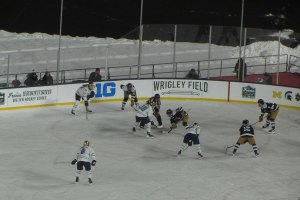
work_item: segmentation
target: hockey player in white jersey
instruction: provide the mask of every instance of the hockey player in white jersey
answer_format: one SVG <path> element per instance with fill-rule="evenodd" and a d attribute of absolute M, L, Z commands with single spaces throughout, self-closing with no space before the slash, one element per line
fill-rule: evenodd
<path fill-rule="evenodd" d="M 188 126 L 186 127 L 187 131 L 186 135 L 184 137 L 183 142 L 180 147 L 180 150 L 178 151 L 178 155 L 181 155 L 188 147 L 193 145 L 196 146 L 197 150 L 197 154 L 199 159 L 203 158 L 203 156 L 201 151 L 200 140 L 199 142 L 200 126 L 197 124 L 199 123 L 195 123 L 191 126 Z"/>
<path fill-rule="evenodd" d="M 151 119 L 153 116 L 153 108 L 154 102 L 150 101 L 147 101 L 144 105 L 138 106 L 133 108 L 136 110 L 136 114 L 135 119 L 136 117 L 136 122 L 135 122 L 132 130 L 135 132 L 137 127 L 141 124 L 140 123 L 144 124 L 146 128 L 147 132 L 147 137 L 152 138 L 153 138 L 153 135 L 151 133 Z"/>
<path fill-rule="evenodd" d="M 95 95 L 94 88 L 95 90 L 95 86 L 92 81 L 87 84 L 82 85 L 79 89 L 78 88 L 75 94 L 75 100 L 76 100 L 71 111 L 71 113 L 75 115 L 75 111 L 80 103 L 81 100 L 83 100 L 86 108 L 87 113 L 88 112 L 92 112 L 89 108 L 89 99 L 94 97 Z"/>
<path fill-rule="evenodd" d="M 75 159 L 70 163 L 74 166 L 77 162 L 77 166 L 76 177 L 75 182 L 79 182 L 79 176 L 81 173 L 84 166 L 86 173 L 87 171 L 87 175 L 89 183 L 92 183 L 91 172 L 91 166 L 95 166 L 96 164 L 96 158 L 94 150 L 90 147 L 90 143 L 88 140 L 84 141 L 83 146 L 78 149 L 80 150 L 77 151 Z"/>

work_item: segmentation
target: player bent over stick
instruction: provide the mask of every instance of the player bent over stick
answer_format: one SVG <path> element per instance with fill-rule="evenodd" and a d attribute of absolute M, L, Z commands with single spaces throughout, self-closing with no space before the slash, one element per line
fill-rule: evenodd
<path fill-rule="evenodd" d="M 252 126 L 250 125 L 248 120 L 246 118 L 244 121 L 243 119 L 242 125 L 239 130 L 240 132 L 240 136 L 238 140 L 234 146 L 233 155 L 235 155 L 241 144 L 244 144 L 248 142 L 252 147 L 256 157 L 259 155 L 258 150 L 254 136 L 254 130 Z"/>
<path fill-rule="evenodd" d="M 261 128 L 268 128 L 270 124 L 271 125 L 271 129 L 267 132 L 272 133 L 276 133 L 275 130 L 275 120 L 277 116 L 279 111 L 279 107 L 276 103 L 272 103 L 264 102 L 263 98 L 258 100 L 258 105 L 261 109 L 261 114 L 259 117 L 259 122 L 262 122 L 265 114 L 266 112 L 267 114 L 266 124 Z"/>
<path fill-rule="evenodd" d="M 198 123 L 195 123 L 191 126 L 186 126 L 187 132 L 185 136 L 184 137 L 183 142 L 180 147 L 180 150 L 178 151 L 178 155 L 181 155 L 183 151 L 185 151 L 188 147 L 193 145 L 197 147 L 197 151 L 198 157 L 199 159 L 203 158 L 203 156 L 201 151 L 200 140 L 199 142 L 200 126 L 199 127 Z"/>
<path fill-rule="evenodd" d="M 135 103 L 136 107 L 138 105 L 138 101 L 137 97 L 136 90 L 133 84 L 129 83 L 126 85 L 120 85 L 120 87 L 124 92 L 124 98 L 122 104 L 121 110 L 124 110 L 127 100 L 128 102 L 129 96 L 131 96 L 131 107 L 133 107 Z"/>
<path fill-rule="evenodd" d="M 134 108 L 136 111 L 136 117 L 135 115 L 136 121 L 132 129 L 133 132 L 135 132 L 137 127 L 142 123 L 143 124 L 145 124 L 147 132 L 147 137 L 149 138 L 153 138 L 153 136 L 151 133 L 151 119 L 153 116 L 153 110 L 152 105 L 153 107 L 154 102 L 150 101 L 147 101 L 144 105 L 135 107 Z"/>
<path fill-rule="evenodd" d="M 92 183 L 91 174 L 91 166 L 95 166 L 96 164 L 96 159 L 94 150 L 90 147 L 90 143 L 87 139 L 85 142 L 84 140 L 83 146 L 79 148 L 78 152 L 77 150 L 76 158 L 70 163 L 74 166 L 77 162 L 77 166 L 76 177 L 75 182 L 79 182 L 79 176 L 81 173 L 84 167 L 87 173 L 88 179 L 90 184 Z"/>
<path fill-rule="evenodd" d="M 170 119 L 171 126 L 169 131 L 167 132 L 170 133 L 173 129 L 177 128 L 177 124 L 181 121 L 182 121 L 182 125 L 185 127 L 187 127 L 189 118 L 188 114 L 189 113 L 182 108 L 183 107 L 178 107 L 174 112 L 170 109 L 169 108 L 166 112 L 167 115 Z"/>
<path fill-rule="evenodd" d="M 75 100 L 76 100 L 71 111 L 72 114 L 75 115 L 75 111 L 80 103 L 81 100 L 83 100 L 86 108 L 87 113 L 88 112 L 92 112 L 89 108 L 89 99 L 94 97 L 95 95 L 94 88 L 95 90 L 95 86 L 92 81 L 87 84 L 85 84 L 80 87 L 76 92 L 75 96 Z"/>

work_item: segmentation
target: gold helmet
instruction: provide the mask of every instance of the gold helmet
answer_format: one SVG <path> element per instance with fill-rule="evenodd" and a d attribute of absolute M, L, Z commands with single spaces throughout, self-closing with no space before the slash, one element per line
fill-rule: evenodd
<path fill-rule="evenodd" d="M 89 146 L 90 144 L 91 143 L 87 140 L 86 139 L 83 143 L 83 146 Z"/>

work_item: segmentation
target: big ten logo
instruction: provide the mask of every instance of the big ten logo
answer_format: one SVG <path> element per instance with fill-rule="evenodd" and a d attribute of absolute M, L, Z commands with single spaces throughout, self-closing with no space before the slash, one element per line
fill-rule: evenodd
<path fill-rule="evenodd" d="M 97 98 L 98 97 L 111 97 L 115 95 L 116 93 L 116 84 L 113 82 L 108 82 L 104 83 L 97 83 L 96 86 L 96 93 L 95 97 Z"/>
<path fill-rule="evenodd" d="M 281 99 L 282 97 L 282 92 L 280 91 L 273 91 L 273 98 L 277 98 Z"/>

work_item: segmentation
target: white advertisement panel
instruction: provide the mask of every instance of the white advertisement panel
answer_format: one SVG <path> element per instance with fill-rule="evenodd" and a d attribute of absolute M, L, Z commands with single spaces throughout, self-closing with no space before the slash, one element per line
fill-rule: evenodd
<path fill-rule="evenodd" d="M 161 97 L 178 98 L 186 98 L 191 99 L 189 98 L 202 99 L 210 99 L 227 100 L 228 92 L 228 82 L 217 81 L 201 80 L 169 80 L 159 79 L 157 80 L 153 80 L 153 93 L 160 93 Z"/>
<path fill-rule="evenodd" d="M 244 101 L 257 102 L 258 99 L 263 99 L 268 102 L 274 102 L 278 104 L 289 106 L 298 107 L 300 107 L 300 89 L 287 87 L 267 85 L 257 84 L 241 83 L 234 82 L 230 83 L 230 98 L 229 96 L 230 101 Z"/>
<path fill-rule="evenodd" d="M 57 86 L 45 86 L 43 87 L 38 87 L 18 88 L 10 89 L 6 90 L 6 95 L 7 95 L 6 99 L 7 103 L 7 107 L 11 107 L 26 106 L 32 105 L 51 104 L 55 104 L 57 100 Z"/>

